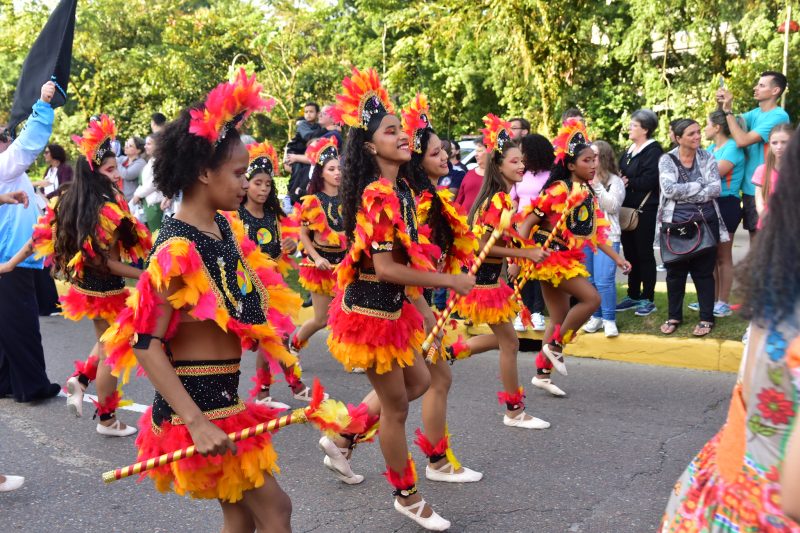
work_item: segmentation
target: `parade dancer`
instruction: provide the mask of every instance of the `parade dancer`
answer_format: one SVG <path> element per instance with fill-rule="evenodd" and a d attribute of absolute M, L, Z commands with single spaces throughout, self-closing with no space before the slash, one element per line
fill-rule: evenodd
<path fill-rule="evenodd" d="M 95 381 L 98 399 L 94 402 L 99 420 L 95 430 L 101 435 L 118 437 L 133 435 L 137 429 L 117 419 L 115 413 L 121 399 L 116 379 L 107 365 L 101 364 L 106 354 L 100 338 L 124 307 L 129 292 L 123 278 L 138 279 L 142 271 L 130 265 L 145 258 L 151 246 L 150 233 L 130 212 L 121 192 L 115 185 L 118 179 L 117 160 L 110 146 L 116 135 L 115 122 L 105 114 L 92 121 L 80 137 L 73 137 L 82 155 L 77 158 L 75 178 L 67 190 L 50 205 L 35 227 L 32 240 L 12 259 L 12 263 L 22 261 L 33 249 L 37 256 L 45 256 L 45 266 L 52 266 L 56 275 L 62 276 L 69 284 L 68 292 L 60 298 L 63 317 L 77 322 L 85 317 L 92 320 L 97 340 L 88 359 L 75 362 L 76 371 L 67 381 L 67 405 L 76 416 L 82 416 L 84 393 L 90 382 Z"/>
<path fill-rule="evenodd" d="M 385 475 L 394 489 L 394 508 L 428 530 L 446 530 L 451 524 L 434 512 L 417 491 L 415 466 L 408 451 L 405 425 L 409 402 L 423 395 L 430 384 L 430 374 L 420 353 L 424 332 L 422 315 L 406 297 L 407 290 L 412 300 L 420 295 L 419 287 L 447 287 L 464 296 L 472 287 L 475 281 L 471 276 L 436 273 L 428 251 L 420 244 L 413 193 L 399 171 L 411 158 L 410 143 L 374 70 L 361 72 L 353 68 L 352 77 L 343 80 L 344 89 L 333 112 L 337 120 L 350 126 L 342 182 L 342 206 L 345 231 L 352 245 L 337 271 L 338 290 L 330 308 L 328 345 L 332 355 L 348 369 L 364 367 L 380 405 L 380 444 L 387 468 Z M 322 444 L 333 443 L 329 440 L 320 442 L 328 456 L 327 464 L 346 478 L 353 476 L 344 451 Z M 357 436 L 347 435 L 349 442 L 357 441 Z"/>
<path fill-rule="evenodd" d="M 274 325 L 299 308 L 300 300 L 284 283 L 274 263 L 247 236 L 241 220 L 218 211 L 237 211 L 247 192 L 248 153 L 236 128 L 250 113 L 265 108 L 266 102 L 258 95 L 263 87 L 241 70 L 232 82 L 221 84 L 210 93 L 202 106 L 185 110 L 162 130 L 154 167 L 154 184 L 168 198 L 182 192 L 183 200 L 174 217 L 166 219 L 137 287 L 131 295 L 128 306 L 105 337 L 109 345 L 109 362 L 124 378 L 137 360 L 157 390 L 153 404 L 142 417 L 137 445 L 140 458 L 152 457 L 194 444 L 200 455 L 147 471 L 159 490 L 219 500 L 224 516 L 223 531 L 290 531 L 291 502 L 272 476 L 279 469 L 268 432 L 233 444 L 226 434 L 276 418 L 277 411 L 256 403 L 244 402 L 238 396 L 239 366 L 243 349 L 256 349 L 288 365 L 294 363 Z"/>
<path fill-rule="evenodd" d="M 604 251 L 626 274 L 631 266 L 606 241 L 608 223 L 599 207 L 591 185 L 597 164 L 583 121 L 573 118 L 565 121 L 553 143 L 556 157 L 554 167 L 541 195 L 528 206 L 524 206 L 521 216 L 524 220 L 520 227 L 522 235 L 527 236 L 533 233 L 532 239 L 541 246 L 546 245 L 550 253 L 546 260 L 533 264 L 526 275 L 540 281 L 550 320 L 544 334 L 544 347 L 536 357 L 537 375 L 532 379 L 532 384 L 557 396 L 564 396 L 564 391 L 552 383 L 549 372 L 554 366 L 561 374 L 567 374 L 562 347 L 571 340 L 576 332 L 600 305 L 600 295 L 588 279 L 588 274 L 583 263 L 585 245 Z M 570 205 L 573 187 L 578 187 L 576 194 L 581 201 L 576 205 Z M 579 302 L 570 307 L 570 297 L 574 297 Z"/>
<path fill-rule="evenodd" d="M 292 338 L 288 349 L 297 356 L 313 334 L 325 328 L 327 322 L 328 310 L 334 294 L 335 278 L 334 269 L 342 260 L 346 252 L 346 239 L 343 228 L 339 190 L 341 179 L 338 142 L 336 137 L 323 137 L 311 142 L 306 151 L 306 155 L 313 166 L 312 176 L 308 188 L 308 194 L 302 198 L 302 203 L 295 209 L 300 222 L 300 232 L 299 236 L 306 258 L 300 263 L 299 276 L 300 284 L 311 293 L 314 316 L 302 324 Z"/>
<path fill-rule="evenodd" d="M 291 218 L 286 216 L 281 208 L 274 183 L 274 179 L 280 167 L 275 149 L 268 141 L 248 145 L 249 162 L 246 174 L 249 184 L 246 196 L 238 210 L 238 214 L 250 239 L 260 246 L 261 251 L 275 261 L 280 272 L 285 275 L 294 265 L 290 256 L 296 249 L 297 225 Z M 251 392 L 256 402 L 277 409 L 288 409 L 289 405 L 273 400 L 270 395 L 270 387 L 273 382 L 273 373 L 268 360 L 262 353 L 256 358 L 255 386 Z M 281 367 L 287 383 L 296 399 L 310 401 L 310 389 L 302 381 L 302 371 L 300 363 L 287 367 Z M 293 322 L 287 321 L 282 324 L 275 324 L 282 336 L 288 337 L 294 329 Z"/>
<path fill-rule="evenodd" d="M 456 310 L 460 316 L 477 324 L 488 324 L 493 333 L 470 338 L 463 346 L 452 346 L 452 350 L 474 354 L 500 348 L 500 371 L 503 389 L 498 394 L 499 401 L 507 407 L 502 422 L 507 426 L 534 429 L 547 429 L 550 423 L 529 415 L 524 410 L 524 388 L 519 384 L 517 362 L 519 342 L 512 323 L 518 311 L 512 291 L 500 276 L 505 258 L 516 258 L 540 262 L 547 254 L 538 247 L 520 248 L 512 247 L 512 238 L 517 234 L 511 229 L 491 248 L 486 259 L 477 271 L 475 289 L 465 297 L 457 301 Z M 479 248 L 487 241 L 492 231 L 498 224 L 502 212 L 515 209 L 508 193 L 512 186 L 522 180 L 524 169 L 521 150 L 509 135 L 510 124 L 489 113 L 484 119 L 483 140 L 487 150 L 484 182 L 469 215 L 468 219 L 480 241 Z M 465 355 L 453 353 L 453 357 L 459 358 Z"/>

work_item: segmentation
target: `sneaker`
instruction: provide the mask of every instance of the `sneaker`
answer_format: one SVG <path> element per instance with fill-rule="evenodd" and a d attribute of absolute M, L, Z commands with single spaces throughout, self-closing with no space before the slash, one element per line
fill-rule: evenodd
<path fill-rule="evenodd" d="M 588 333 L 594 333 L 598 331 L 602 327 L 604 322 L 602 318 L 592 316 L 583 327 L 583 330 Z"/>
<path fill-rule="evenodd" d="M 619 334 L 619 332 L 615 321 L 611 320 L 603 320 L 603 325 L 605 337 L 610 338 L 617 337 Z"/>
<path fill-rule="evenodd" d="M 699 312 L 700 307 L 699 302 L 694 302 L 687 305 L 688 309 L 693 310 L 691 311 Z"/>
<path fill-rule="evenodd" d="M 532 316 L 533 331 L 544 331 L 546 326 L 545 325 L 545 319 L 543 314 L 539 313 L 533 313 Z"/>
<path fill-rule="evenodd" d="M 657 309 L 654 303 L 648 300 L 642 300 L 637 308 L 636 307 L 635 315 L 641 317 L 648 316 L 653 313 L 657 311 Z"/>
<path fill-rule="evenodd" d="M 662 263 L 657 265 L 656 270 L 659 272 L 665 272 L 666 270 L 666 266 Z"/>
<path fill-rule="evenodd" d="M 640 304 L 640 300 L 633 299 L 629 297 L 625 297 L 624 299 L 617 304 L 616 309 L 617 312 L 628 311 L 637 308 Z"/>
<path fill-rule="evenodd" d="M 714 307 L 713 313 L 715 317 L 727 317 L 732 315 L 732 311 L 729 304 L 722 302 L 717 302 Z"/>
<path fill-rule="evenodd" d="M 523 323 L 520 315 L 517 315 L 513 322 L 513 326 L 516 332 L 523 332 L 527 329 Z"/>

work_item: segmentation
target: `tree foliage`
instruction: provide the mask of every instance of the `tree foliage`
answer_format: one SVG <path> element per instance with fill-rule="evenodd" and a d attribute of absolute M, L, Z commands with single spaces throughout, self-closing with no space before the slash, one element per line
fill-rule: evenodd
<path fill-rule="evenodd" d="M 332 102 L 340 81 L 352 66 L 376 68 L 382 74 L 393 98 L 402 105 L 419 90 L 429 95 L 435 127 L 447 136 L 478 132 L 481 117 L 488 112 L 530 118 L 535 130 L 552 135 L 564 108 L 576 106 L 583 110 L 595 135 L 623 145 L 628 115 L 640 106 L 654 108 L 663 118 L 659 134 L 664 139 L 668 120 L 685 115 L 701 120 L 716 106 L 712 97 L 722 75 L 735 94 L 735 109 L 743 111 L 753 106 L 751 87 L 761 71 L 782 69 L 783 37 L 776 28 L 785 18 L 786 3 L 773 0 L 575 0 L 567 4 L 542 0 L 418 0 L 306 0 L 129 0 L 124 5 L 108 0 L 86 0 L 79 5 L 69 103 L 57 118 L 56 139 L 62 141 L 81 128 L 92 113 L 108 112 L 117 118 L 123 136 L 148 132 L 150 114 L 157 109 L 172 117 L 242 65 L 255 73 L 278 105 L 268 116 L 255 117 L 249 126 L 256 137 L 267 136 L 279 145 L 290 138 L 305 101 Z M 50 11 L 38 1 L 0 0 L 0 31 L 15 38 L 0 41 L 0 98 L 7 103 L 0 114 L 7 112 L 24 56 Z M 800 66 L 790 63 L 787 108 L 792 116 L 800 103 Z M 790 59 L 800 48 L 800 37 L 791 34 Z"/>

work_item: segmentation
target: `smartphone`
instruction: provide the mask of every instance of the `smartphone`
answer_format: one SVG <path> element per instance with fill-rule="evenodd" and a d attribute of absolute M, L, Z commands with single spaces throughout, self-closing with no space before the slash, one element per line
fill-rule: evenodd
<path fill-rule="evenodd" d="M 721 74 L 719 77 L 719 88 L 721 89 L 725 89 L 726 87 L 724 78 Z"/>

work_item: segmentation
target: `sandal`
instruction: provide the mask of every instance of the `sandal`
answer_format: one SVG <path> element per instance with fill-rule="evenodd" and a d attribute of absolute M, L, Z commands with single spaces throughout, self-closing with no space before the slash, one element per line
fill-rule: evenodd
<path fill-rule="evenodd" d="M 703 337 L 711 333 L 714 326 L 714 323 L 706 321 L 700 321 L 695 327 L 692 334 L 696 337 Z"/>
<path fill-rule="evenodd" d="M 674 319 L 668 319 L 665 323 L 661 325 L 660 330 L 664 335 L 670 335 L 674 333 L 681 324 L 682 322 L 678 320 Z"/>

